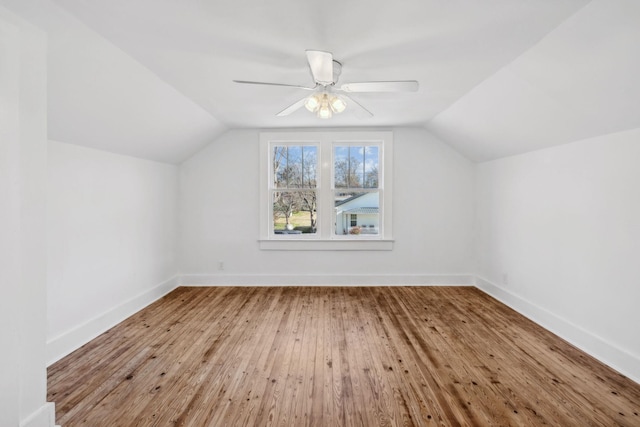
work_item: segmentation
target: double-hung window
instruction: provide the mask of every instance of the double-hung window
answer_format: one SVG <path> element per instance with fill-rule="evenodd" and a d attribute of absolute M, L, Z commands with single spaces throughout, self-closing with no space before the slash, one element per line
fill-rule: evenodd
<path fill-rule="evenodd" d="M 262 249 L 305 250 L 392 250 L 391 191 L 392 133 L 387 131 L 363 132 L 329 131 L 321 132 L 262 132 L 260 138 L 261 150 L 260 245 Z"/>

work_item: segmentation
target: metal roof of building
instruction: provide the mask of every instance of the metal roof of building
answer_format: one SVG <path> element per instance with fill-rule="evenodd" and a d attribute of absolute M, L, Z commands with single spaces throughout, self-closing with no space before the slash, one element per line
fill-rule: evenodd
<path fill-rule="evenodd" d="M 375 207 L 356 207 L 358 208 L 354 208 L 342 211 L 342 213 L 355 214 L 378 214 L 379 212 L 379 208 Z"/>

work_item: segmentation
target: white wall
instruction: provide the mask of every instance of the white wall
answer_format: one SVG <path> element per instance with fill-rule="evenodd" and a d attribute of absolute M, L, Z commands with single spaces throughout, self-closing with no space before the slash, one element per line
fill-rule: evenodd
<path fill-rule="evenodd" d="M 177 272 L 177 166 L 128 157 L 50 140 L 47 199 L 48 266 L 47 270 L 48 318 L 49 323 L 47 352 L 50 361 L 56 360 L 175 287 L 174 278 Z"/>
<path fill-rule="evenodd" d="M 2 349 L 0 353 L 0 426 L 48 427 L 54 424 L 54 407 L 46 402 L 46 372 L 45 349 L 46 315 L 45 193 L 46 165 L 46 40 L 44 34 L 0 7 L 0 287 L 2 294 L 0 301 L 0 340 Z"/>
<path fill-rule="evenodd" d="M 479 285 L 528 316 L 636 380 L 640 382 L 640 128 L 629 131 L 595 138 L 478 165 L 478 261 Z"/>
<path fill-rule="evenodd" d="M 431 135 L 423 129 L 401 128 L 394 130 L 394 179 L 393 212 L 395 245 L 392 251 L 315 251 L 301 252 L 260 250 L 258 246 L 259 230 L 259 130 L 234 130 L 227 133 L 180 166 L 180 264 L 185 284 L 238 283 L 309 283 L 315 280 L 336 283 L 329 275 L 338 275 L 348 283 L 358 283 L 358 275 L 367 283 L 385 277 L 392 282 L 404 281 L 433 282 L 468 280 L 460 276 L 473 272 L 474 165 Z M 219 270 L 219 262 L 224 262 L 224 270 Z"/>

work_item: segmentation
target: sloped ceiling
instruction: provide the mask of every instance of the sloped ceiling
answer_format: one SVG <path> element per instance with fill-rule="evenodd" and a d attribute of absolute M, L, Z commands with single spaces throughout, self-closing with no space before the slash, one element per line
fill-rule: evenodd
<path fill-rule="evenodd" d="M 593 1 L 543 38 L 540 42 L 484 81 L 428 122 L 427 126 L 431 131 L 469 157 L 477 161 L 488 160 L 592 137 L 640 127 L 640 2 L 636 1 Z"/>
<path fill-rule="evenodd" d="M 399 2 L 368 0 L 309 2 L 293 0 L 240 0 L 229 2 L 161 0 L 0 0 L 1 4 L 46 30 L 49 36 L 49 124 L 50 138 L 177 164 L 230 128 L 401 126 L 424 126 L 470 159 L 483 161 L 640 126 L 640 4 L 635 0 L 524 0 L 460 1 L 410 0 Z M 325 122 L 302 109 L 285 118 L 274 114 L 307 94 L 296 89 L 234 84 L 233 79 L 312 85 L 304 54 L 305 49 L 328 50 L 344 65 L 340 82 L 417 79 L 420 83 L 419 93 L 363 94 L 354 97 L 376 115 L 371 119 L 358 119 L 351 108 Z"/>

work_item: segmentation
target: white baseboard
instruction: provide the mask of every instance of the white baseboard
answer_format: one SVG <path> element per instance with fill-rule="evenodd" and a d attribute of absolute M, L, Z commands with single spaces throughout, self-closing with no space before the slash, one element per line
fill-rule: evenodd
<path fill-rule="evenodd" d="M 20 422 L 19 427 L 55 427 L 55 404 L 51 402 L 47 402 L 38 409 L 31 414 Z"/>
<path fill-rule="evenodd" d="M 542 308 L 513 293 L 508 291 L 493 283 L 480 277 L 476 277 L 476 287 L 548 330 L 607 365 L 636 382 L 640 384 L 640 358 L 633 355 L 557 315 Z"/>
<path fill-rule="evenodd" d="M 47 365 L 54 363 L 125 319 L 175 289 L 178 285 L 178 275 L 142 293 L 68 331 L 47 341 L 46 347 Z"/>
<path fill-rule="evenodd" d="M 365 275 L 267 275 L 263 274 L 249 275 L 209 274 L 190 274 L 179 276 L 179 285 L 184 286 L 400 286 L 404 285 L 409 286 L 414 285 L 445 286 L 449 285 L 462 286 L 472 286 L 476 283 L 472 274 L 453 275 L 380 275 L 375 274 Z"/>

